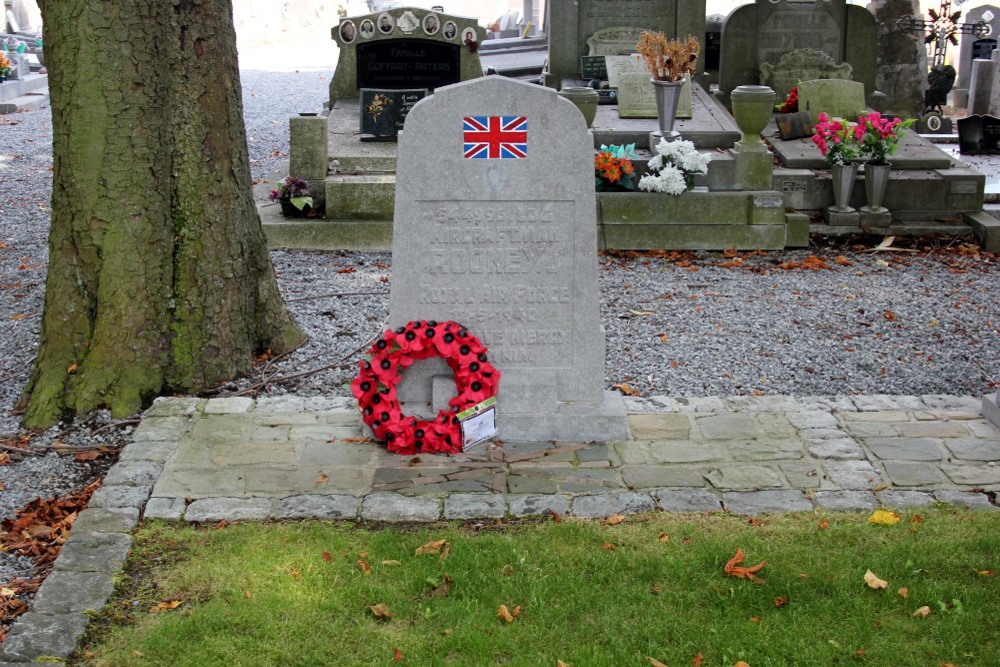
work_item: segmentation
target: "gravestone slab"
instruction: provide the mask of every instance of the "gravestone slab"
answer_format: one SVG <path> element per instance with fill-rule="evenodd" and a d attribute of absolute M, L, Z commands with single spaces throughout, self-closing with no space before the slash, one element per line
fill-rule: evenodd
<path fill-rule="evenodd" d="M 608 73 L 606 63 L 605 56 L 601 55 L 590 55 L 581 57 L 581 78 L 589 80 L 597 79 L 604 80 L 608 78 Z"/>
<path fill-rule="evenodd" d="M 777 64 L 782 56 L 795 50 L 808 48 L 826 53 L 836 64 L 847 63 L 852 66 L 852 77 L 864 84 L 866 95 L 875 90 L 877 24 L 872 13 L 860 5 L 847 5 L 844 0 L 816 2 L 758 0 L 753 4 L 743 5 L 729 14 L 722 28 L 719 80 L 720 93 L 725 99 L 736 86 L 760 84 L 760 67 L 766 63 Z"/>
<path fill-rule="evenodd" d="M 406 89 L 428 88 L 432 90 L 440 86 L 483 76 L 483 72 L 478 50 L 467 47 L 464 38 L 471 36 L 474 43 L 482 43 L 486 36 L 486 30 L 478 26 L 476 19 L 456 16 L 415 8 L 400 8 L 369 14 L 342 18 L 339 24 L 331 29 L 331 36 L 339 48 L 339 57 L 330 86 L 329 108 L 333 108 L 337 99 L 359 97 L 359 88 Z"/>
<path fill-rule="evenodd" d="M 428 89 L 403 90 L 375 89 L 362 88 L 360 94 L 361 140 L 393 140 L 403 128 L 405 118 L 414 105 L 428 94 Z"/>
<path fill-rule="evenodd" d="M 997 46 L 997 40 L 1000 35 L 1000 7 L 989 5 L 983 5 L 964 12 L 960 20 L 964 23 L 976 23 L 983 20 L 989 30 L 985 36 L 977 36 L 973 34 L 961 34 L 960 39 L 959 56 L 957 65 L 958 73 L 956 89 L 971 89 L 972 61 L 978 59 L 991 59 L 992 52 Z"/>
<path fill-rule="evenodd" d="M 962 154 L 985 155 L 993 155 L 1000 154 L 1000 118 L 989 115 L 974 115 L 964 118 L 958 119 L 959 148 Z"/>
<path fill-rule="evenodd" d="M 649 71 L 642 58 L 639 54 L 632 54 L 628 55 L 621 55 L 605 56 L 607 72 L 607 77 L 610 87 L 617 87 L 619 83 L 619 78 L 623 73 L 630 72 L 642 72 L 649 76 Z"/>
<path fill-rule="evenodd" d="M 994 60 L 982 59 L 976 59 L 971 62 L 972 73 L 968 93 L 967 112 L 971 115 L 990 113 L 990 106 L 993 95 L 993 89 L 996 79 L 997 64 Z"/>
<path fill-rule="evenodd" d="M 463 323 L 488 346 L 490 361 L 502 371 L 497 420 L 501 439 L 609 440 L 627 437 L 624 402 L 619 394 L 604 391 L 605 342 L 599 314 L 596 201 L 593 185 L 592 142 L 582 115 L 551 89 L 501 77 L 488 77 L 441 88 L 413 108 L 399 141 L 389 325 L 395 327 L 414 319 L 452 320 Z M 406 409 L 433 402 L 433 377 L 453 375 L 440 359 L 430 359 L 408 368 L 398 390 Z M 434 164 L 434 178 L 427 178 L 427 164 Z"/>
<path fill-rule="evenodd" d="M 855 81 L 836 79 L 821 79 L 801 82 L 798 86 L 799 109 L 809 113 L 813 123 L 818 122 L 818 114 L 825 111 L 832 118 L 840 117 L 849 120 L 856 120 L 858 115 L 866 110 L 864 91 L 864 86 L 860 83 Z"/>
<path fill-rule="evenodd" d="M 618 113 L 621 118 L 657 118 L 657 108 L 654 88 L 648 73 L 640 72 L 628 72 L 619 76 L 618 85 Z"/>
<path fill-rule="evenodd" d="M 635 50 L 639 33 L 643 30 L 659 31 L 671 38 L 684 38 L 688 35 L 701 36 L 704 30 L 705 0 L 575 0 L 571 2 L 547 2 L 545 23 L 548 40 L 547 70 L 544 74 L 544 85 L 557 88 L 564 79 L 577 79 L 581 55 L 615 55 L 623 51 L 630 52 Z M 619 30 L 617 42 L 608 31 L 598 36 L 599 43 L 595 42 L 593 54 L 587 40 L 606 28 Z"/>
<path fill-rule="evenodd" d="M 622 55 L 634 53 L 643 30 L 639 28 L 606 28 L 597 31 L 586 40 L 589 55 Z"/>
<path fill-rule="evenodd" d="M 851 79 L 853 68 L 849 63 L 836 64 L 828 54 L 812 49 L 797 49 L 781 56 L 776 64 L 764 63 L 761 67 L 760 81 L 762 85 L 768 86 L 775 90 L 778 101 L 786 98 L 790 90 L 803 81 L 822 79 Z"/>
<path fill-rule="evenodd" d="M 904 31 L 897 28 L 897 21 L 904 16 L 919 16 L 924 13 L 920 0 L 872 0 L 868 7 L 875 16 L 877 27 L 877 56 L 876 89 L 887 96 L 886 109 L 904 116 L 918 116 L 924 107 L 923 92 L 927 85 L 927 57 L 922 33 L 918 31 Z"/>

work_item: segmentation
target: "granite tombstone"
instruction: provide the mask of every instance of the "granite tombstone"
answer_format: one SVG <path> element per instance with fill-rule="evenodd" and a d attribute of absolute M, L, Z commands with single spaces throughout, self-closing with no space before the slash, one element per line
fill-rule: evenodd
<path fill-rule="evenodd" d="M 501 77 L 488 77 L 441 88 L 413 108 L 399 140 L 389 323 L 393 328 L 414 319 L 454 320 L 465 325 L 489 347 L 489 360 L 503 372 L 498 398 L 498 423 L 501 438 L 527 440 L 602 440 L 626 437 L 627 429 L 622 396 L 604 390 L 605 341 L 599 314 L 596 207 L 593 183 L 592 142 L 582 115 L 551 89 Z M 407 369 L 398 392 L 407 412 L 445 405 L 455 390 L 451 372 L 440 359 L 430 359 Z M 429 164 L 436 177 L 427 178 Z"/>
<path fill-rule="evenodd" d="M 985 24 L 987 29 L 985 35 L 978 36 L 974 34 L 963 33 L 960 38 L 958 65 L 958 76 L 954 94 L 956 106 L 966 106 L 971 86 L 972 65 L 974 60 L 991 60 L 993 51 L 997 48 L 998 33 L 1000 35 L 1000 8 L 992 5 L 984 5 L 966 11 L 960 19 L 965 23 L 976 23 L 981 21 Z"/>
<path fill-rule="evenodd" d="M 571 2 L 546 2 L 546 31 L 548 35 L 548 64 L 543 76 L 545 85 L 558 88 L 564 79 L 576 79 L 579 75 L 580 57 L 584 55 L 613 55 L 623 52 L 634 51 L 638 33 L 642 30 L 659 31 L 672 38 L 684 38 L 688 35 L 701 36 L 704 30 L 705 0 L 578 0 Z M 625 38 L 615 41 L 613 32 L 604 32 L 600 50 L 587 43 L 595 34 L 606 29 L 620 29 Z"/>
<path fill-rule="evenodd" d="M 429 93 L 427 89 L 399 90 L 362 88 L 360 92 L 360 123 L 361 141 L 393 141 L 403 129 L 406 116 L 415 104 Z"/>
<path fill-rule="evenodd" d="M 856 120 L 859 114 L 866 111 L 864 92 L 864 86 L 859 82 L 840 79 L 820 79 L 800 82 L 798 88 L 799 110 L 810 114 L 813 123 L 818 122 L 818 116 L 821 112 L 825 112 L 832 118 L 842 118 L 850 121 Z"/>

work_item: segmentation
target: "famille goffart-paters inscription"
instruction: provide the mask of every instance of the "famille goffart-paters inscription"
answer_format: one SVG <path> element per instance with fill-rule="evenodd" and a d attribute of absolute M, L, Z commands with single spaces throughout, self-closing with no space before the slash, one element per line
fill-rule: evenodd
<path fill-rule="evenodd" d="M 418 215 L 429 235 L 418 291 L 420 302 L 430 309 L 443 304 L 462 305 L 461 321 L 489 344 L 491 359 L 508 367 L 557 368 L 569 366 L 573 358 L 565 353 L 573 325 L 573 274 L 574 222 L 570 202 L 476 201 L 419 201 Z"/>

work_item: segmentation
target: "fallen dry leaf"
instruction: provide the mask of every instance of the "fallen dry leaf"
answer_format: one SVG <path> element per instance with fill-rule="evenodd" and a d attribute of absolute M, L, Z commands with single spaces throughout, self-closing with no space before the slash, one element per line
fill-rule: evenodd
<path fill-rule="evenodd" d="M 651 593 L 655 595 L 659 594 L 661 591 L 661 586 L 658 584 L 653 584 L 651 587 Z"/>
<path fill-rule="evenodd" d="M 392 614 L 386 604 L 382 603 L 377 604 L 368 607 L 372 614 L 378 619 L 383 620 L 387 620 L 392 618 Z"/>
<path fill-rule="evenodd" d="M 728 561 L 724 567 L 724 571 L 728 576 L 737 578 L 748 579 L 757 583 L 762 584 L 766 582 L 755 575 L 766 565 L 766 560 L 762 561 L 757 565 L 752 567 L 744 567 L 739 564 L 744 561 L 745 557 L 742 549 L 738 547 L 735 556 Z"/>
<path fill-rule="evenodd" d="M 156 613 L 162 611 L 175 609 L 181 605 L 183 601 L 177 600 L 172 600 L 170 601 L 164 601 L 157 604 L 150 608 L 150 613 Z"/>
<path fill-rule="evenodd" d="M 315 484 L 320 484 L 328 482 L 329 478 L 327 474 L 323 473 L 322 473 L 315 479 Z"/>
<path fill-rule="evenodd" d="M 881 525 L 893 525 L 897 523 L 901 520 L 900 516 L 894 512 L 886 510 L 875 510 L 866 522 Z"/>
<path fill-rule="evenodd" d="M 332 562 L 332 558 L 330 554 L 328 552 L 324 551 L 323 553 L 322 551 L 322 558 L 327 562 Z"/>
<path fill-rule="evenodd" d="M 632 387 L 625 383 L 618 383 L 612 385 L 612 389 L 616 389 L 620 391 L 623 395 L 628 396 L 641 396 L 640 390 Z"/>
<path fill-rule="evenodd" d="M 774 605 L 778 608 L 789 605 L 790 599 L 784 596 L 774 597 Z"/>
<path fill-rule="evenodd" d="M 863 578 L 864 582 L 871 588 L 880 590 L 888 588 L 888 582 L 879 578 L 871 570 L 867 570 Z"/>
<path fill-rule="evenodd" d="M 501 604 L 498 609 L 497 614 L 498 618 L 499 618 L 506 623 L 511 623 L 514 621 L 514 617 L 506 605 Z"/>
<path fill-rule="evenodd" d="M 759 623 L 762 621 L 762 617 L 758 616 L 752 616 L 751 618 L 750 616 L 750 621 L 755 623 Z"/>
<path fill-rule="evenodd" d="M 402 565 L 401 561 L 395 560 L 384 560 L 380 562 L 384 566 L 400 566 Z"/>
<path fill-rule="evenodd" d="M 699 651 L 692 659 L 691 664 L 694 667 L 699 667 L 703 664 L 704 658 L 703 653 Z"/>
<path fill-rule="evenodd" d="M 906 587 L 900 587 L 897 592 L 901 597 L 906 598 L 908 597 L 908 588 Z"/>
<path fill-rule="evenodd" d="M 929 606 L 922 606 L 913 612 L 912 616 L 921 619 L 925 618 L 931 614 L 931 610 Z"/>
<path fill-rule="evenodd" d="M 78 452 L 74 454 L 74 459 L 78 462 L 83 462 L 92 461 L 98 458 L 101 454 L 97 451 L 89 451 L 85 452 Z"/>
<path fill-rule="evenodd" d="M 992 576 L 995 574 L 995 570 L 982 570 L 974 569 L 974 571 L 978 574 L 982 576 Z"/>
<path fill-rule="evenodd" d="M 919 524 L 924 522 L 924 521 L 923 517 L 919 514 L 914 514 L 912 518 L 911 516 L 910 522 L 915 524 Z"/>
<path fill-rule="evenodd" d="M 247 591 L 246 589 L 244 594 L 247 599 L 252 599 L 253 595 L 251 590 L 248 589 Z"/>
<path fill-rule="evenodd" d="M 616 525 L 621 523 L 625 521 L 625 517 L 619 514 L 615 514 L 602 521 L 606 525 Z"/>
<path fill-rule="evenodd" d="M 455 586 L 454 580 L 446 573 L 445 573 L 441 582 L 433 588 L 430 595 L 434 598 L 448 597 Z"/>
<path fill-rule="evenodd" d="M 401 662 L 404 656 L 401 650 L 397 647 L 393 647 L 393 658 L 394 662 Z"/>
<path fill-rule="evenodd" d="M 607 542 L 605 542 L 600 545 L 600 548 L 608 550 L 617 550 L 618 547 L 614 544 Z"/>
<path fill-rule="evenodd" d="M 824 519 L 819 522 L 818 527 L 819 530 L 824 530 L 829 527 L 830 523 L 828 519 Z"/>
<path fill-rule="evenodd" d="M 448 545 L 447 540 L 443 539 L 426 543 L 415 550 L 415 556 L 440 554 Z"/>
<path fill-rule="evenodd" d="M 667 533 L 661 533 L 659 537 L 658 536 L 658 541 L 662 543 L 667 543 L 669 540 L 669 534 Z"/>
<path fill-rule="evenodd" d="M 559 659 L 557 659 L 557 663 L 556 667 L 570 667 L 570 665 Z"/>
<path fill-rule="evenodd" d="M 653 667 L 667 667 L 665 664 L 659 661 L 652 657 L 647 656 L 647 658 Z"/>
<path fill-rule="evenodd" d="M 733 667 L 749 667 L 751 666 L 747 663 L 743 661 L 739 661 L 735 663 L 734 663 Z"/>
<path fill-rule="evenodd" d="M 561 515 L 551 509 L 547 509 L 542 513 L 548 515 L 552 518 L 553 522 L 559 523 L 562 519 Z"/>
<path fill-rule="evenodd" d="M 360 571 L 366 576 L 372 575 L 372 570 L 368 562 L 364 560 L 358 560 L 356 564 Z"/>

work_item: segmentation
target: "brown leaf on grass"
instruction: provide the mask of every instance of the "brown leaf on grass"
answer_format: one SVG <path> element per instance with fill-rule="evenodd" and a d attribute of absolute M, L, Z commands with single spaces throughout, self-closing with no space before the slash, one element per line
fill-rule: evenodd
<path fill-rule="evenodd" d="M 914 514 L 912 518 L 911 516 L 910 522 L 915 524 L 919 524 L 924 522 L 924 521 L 923 517 L 919 514 Z"/>
<path fill-rule="evenodd" d="M 501 576 L 509 576 L 513 575 L 515 571 L 513 567 L 508 564 L 503 567 L 501 571 Z"/>
<path fill-rule="evenodd" d="M 404 657 L 402 651 L 397 647 L 393 647 L 393 661 L 398 663 L 402 661 Z"/>
<path fill-rule="evenodd" d="M 661 586 L 658 584 L 653 584 L 651 587 L 651 593 L 655 595 L 658 595 L 661 591 Z"/>
<path fill-rule="evenodd" d="M 626 519 L 625 517 L 619 514 L 615 514 L 603 520 L 603 524 L 611 526 L 619 524 L 625 521 Z"/>
<path fill-rule="evenodd" d="M 751 618 L 750 616 L 750 621 L 756 623 L 760 623 L 763 619 L 759 616 L 752 616 Z"/>
<path fill-rule="evenodd" d="M 317 484 L 321 484 L 325 483 L 329 481 L 329 478 L 327 474 L 323 473 L 321 473 L 316 479 L 314 483 Z"/>
<path fill-rule="evenodd" d="M 662 543 L 666 543 L 669 541 L 670 537 L 668 533 L 661 533 L 658 538 L 658 541 Z"/>
<path fill-rule="evenodd" d="M 156 613 L 162 611 L 172 610 L 178 608 L 183 602 L 179 600 L 162 601 L 149 609 L 150 613 Z"/>
<path fill-rule="evenodd" d="M 858 649 L 858 650 L 854 652 L 853 657 L 856 658 L 861 658 L 865 655 L 866 651 L 865 649 Z"/>
<path fill-rule="evenodd" d="M 402 565 L 401 561 L 395 560 L 384 560 L 380 562 L 384 566 L 400 566 Z"/>
<path fill-rule="evenodd" d="M 691 664 L 694 667 L 699 667 L 703 664 L 704 658 L 703 653 L 699 651 L 692 659 Z"/>
<path fill-rule="evenodd" d="M 368 562 L 364 560 L 357 560 L 356 564 L 359 570 L 366 576 L 372 575 L 372 570 Z"/>
<path fill-rule="evenodd" d="M 931 614 L 931 610 L 929 606 L 922 606 L 913 612 L 912 616 L 916 618 L 922 619 L 927 617 Z"/>
<path fill-rule="evenodd" d="M 883 590 L 887 588 L 888 582 L 879 578 L 871 570 L 867 570 L 863 578 L 864 583 L 873 589 L 879 590 Z"/>
<path fill-rule="evenodd" d="M 378 604 L 367 607 L 375 617 L 380 620 L 387 620 L 392 618 L 392 614 L 386 604 L 382 603 L 378 603 Z"/>
<path fill-rule="evenodd" d="M 543 515 L 548 515 L 552 518 L 553 522 L 559 523 L 562 519 L 561 515 L 554 511 L 550 509 L 546 509 L 543 513 Z"/>
<path fill-rule="evenodd" d="M 830 523 L 828 519 L 824 519 L 819 522 L 818 526 L 817 526 L 819 530 L 824 530 L 829 527 Z"/>
<path fill-rule="evenodd" d="M 995 574 L 995 570 L 982 570 L 974 569 L 974 573 L 975 572 L 981 576 L 992 576 Z"/>
<path fill-rule="evenodd" d="M 752 526 L 759 527 L 765 526 L 767 522 L 765 522 L 752 517 L 748 519 L 748 524 Z"/>
<path fill-rule="evenodd" d="M 75 373 L 78 367 L 78 366 L 75 362 L 68 367 L 66 372 L 71 375 Z"/>
<path fill-rule="evenodd" d="M 757 565 L 749 568 L 739 565 L 744 561 L 745 557 L 742 549 L 738 547 L 735 556 L 728 561 L 724 567 L 724 571 L 727 576 L 744 579 L 748 579 L 756 583 L 762 584 L 766 582 L 755 575 L 766 565 L 766 560 L 762 561 Z"/>
<path fill-rule="evenodd" d="M 618 547 L 614 544 L 607 542 L 605 542 L 600 545 L 600 548 L 608 550 L 617 550 Z"/>
<path fill-rule="evenodd" d="M 775 606 L 779 608 L 788 605 L 790 601 L 789 597 L 783 596 L 778 596 L 780 597 L 775 597 L 773 602 Z"/>
<path fill-rule="evenodd" d="M 559 659 L 557 659 L 557 663 L 556 667 L 569 667 L 571 666 L 567 663 L 566 663 Z"/>
<path fill-rule="evenodd" d="M 687 537 L 682 540 L 684 544 L 689 544 L 692 542 L 693 538 L 689 537 Z"/>
<path fill-rule="evenodd" d="M 441 554 L 448 544 L 446 539 L 442 539 L 426 543 L 415 550 L 415 556 Z"/>
<path fill-rule="evenodd" d="M 506 605 L 501 604 L 498 609 L 497 614 L 498 618 L 504 622 L 508 624 L 514 622 L 514 617 Z"/>
<path fill-rule="evenodd" d="M 666 667 L 668 666 L 659 661 L 652 657 L 648 656 L 647 657 L 647 658 L 653 667 Z"/>
<path fill-rule="evenodd" d="M 616 389 L 620 391 L 623 395 L 628 396 L 641 396 L 640 390 L 632 387 L 625 383 L 618 383 L 612 385 L 612 389 Z"/>
<path fill-rule="evenodd" d="M 446 572 L 443 576 L 443 580 L 431 591 L 431 597 L 435 598 L 448 597 L 455 586 L 455 582 Z"/>
<path fill-rule="evenodd" d="M 245 590 L 244 594 L 247 599 L 252 599 L 253 595 L 251 590 L 247 589 L 248 590 Z"/>
<path fill-rule="evenodd" d="M 291 568 L 289 571 L 290 575 L 295 579 L 299 579 L 301 576 L 301 574 L 299 570 L 295 568 Z"/>
<path fill-rule="evenodd" d="M 749 667 L 751 666 L 747 663 L 741 660 L 734 663 L 733 667 Z"/>
<path fill-rule="evenodd" d="M 332 557 L 328 552 L 324 551 L 323 553 L 322 551 L 322 557 L 327 563 L 332 562 Z"/>

